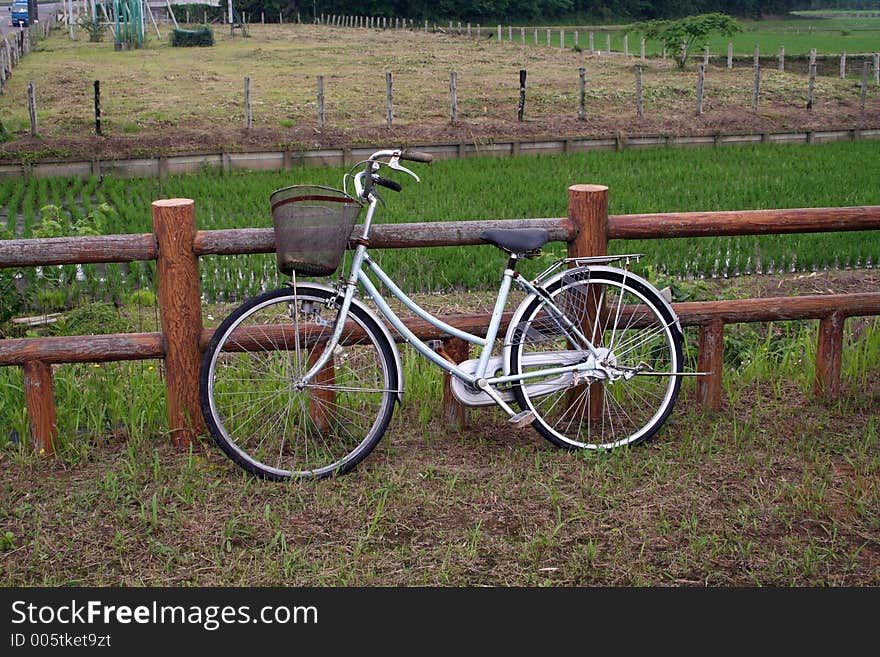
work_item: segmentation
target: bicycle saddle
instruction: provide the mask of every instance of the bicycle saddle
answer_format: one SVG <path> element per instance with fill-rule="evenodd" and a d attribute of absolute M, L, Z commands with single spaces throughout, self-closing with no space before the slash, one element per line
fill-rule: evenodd
<path fill-rule="evenodd" d="M 520 255 L 524 255 L 539 251 L 549 240 L 549 234 L 545 229 L 535 228 L 524 228 L 520 229 L 490 229 L 485 231 L 480 235 L 481 239 L 500 248 L 509 253 Z"/>

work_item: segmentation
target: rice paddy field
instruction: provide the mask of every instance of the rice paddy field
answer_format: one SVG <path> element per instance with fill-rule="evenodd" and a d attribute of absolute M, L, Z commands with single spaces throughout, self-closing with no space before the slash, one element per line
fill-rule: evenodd
<path fill-rule="evenodd" d="M 875 142 L 794 146 L 772 145 L 694 149 L 637 150 L 509 158 L 477 158 L 413 165 L 423 177 L 421 185 L 398 174 L 404 193 L 385 192 L 387 206 L 378 217 L 379 222 L 435 222 L 465 220 L 561 217 L 567 214 L 567 186 L 578 183 L 607 184 L 612 214 L 873 205 L 880 205 L 880 160 Z M 152 200 L 184 196 L 195 200 L 198 229 L 272 227 L 268 199 L 273 190 L 292 184 L 341 185 L 342 168 L 301 168 L 285 172 L 206 172 L 165 179 L 66 178 L 9 180 L 0 183 L 0 229 L 6 238 L 150 232 Z M 709 281 L 736 280 L 751 274 L 790 274 L 876 267 L 880 257 L 880 239 L 872 232 L 780 235 L 611 242 L 612 252 L 647 254 L 636 267 L 660 286 L 674 283 L 683 300 Z M 54 324 L 29 330 L 31 335 L 157 330 L 153 262 L 138 263 L 31 268 L 5 274 L 7 308 L 14 298 L 16 316 L 61 315 Z M 73 447 L 83 431 L 152 430 L 165 425 L 161 363 L 142 362 L 58 367 L 55 393 L 63 413 L 58 420 Z M 483 307 L 496 288 L 504 260 L 495 248 L 475 246 L 375 251 L 374 256 L 406 291 L 427 296 L 429 306 L 443 312 L 468 312 Z M 287 280 L 277 272 L 274 254 L 201 258 L 200 267 L 206 324 L 218 324 L 232 304 Z M 20 369 L 0 367 L 0 428 L 0 442 L 26 434 Z M 439 394 L 437 373 L 414 366 L 414 388 L 430 397 Z M 522 263 L 523 274 L 536 274 L 564 252 L 564 243 L 550 244 L 544 257 Z M 8 335 L 21 335 L 26 329 L 6 323 Z M 419 408 L 424 422 L 431 417 L 431 405 Z M 742 364 L 733 356 L 731 366 Z"/>
<path fill-rule="evenodd" d="M 567 216 L 567 187 L 580 182 L 608 185 L 611 214 L 880 205 L 880 163 L 875 142 L 791 146 L 726 147 L 722 156 L 714 149 L 667 149 L 494 159 L 482 158 L 437 162 L 428 167 L 416 165 L 424 179 L 420 185 L 400 175 L 405 190 L 400 194 L 386 192 L 387 207 L 378 216 L 378 222 L 422 222 Z M 272 227 L 268 198 L 275 189 L 294 184 L 341 186 L 342 168 L 300 168 L 285 172 L 211 172 L 165 179 L 52 179 L 6 180 L 0 183 L 0 227 L 8 237 L 43 237 L 80 234 L 142 233 L 151 231 L 151 201 L 161 198 L 194 198 L 198 229 Z M 839 233 L 612 242 L 612 251 L 646 253 L 643 268 L 682 279 L 727 278 L 745 274 L 808 271 L 832 268 L 872 268 L 880 261 L 880 242 L 874 234 Z M 501 257 L 489 247 L 453 247 L 376 252 L 384 266 L 407 291 L 424 293 L 493 289 L 500 276 Z M 83 297 L 120 302 L 139 289 L 152 290 L 152 262 L 43 268 L 20 272 L 32 294 L 33 311 L 52 312 L 69 307 Z M 211 257 L 201 259 L 202 289 L 208 303 L 235 301 L 280 284 L 273 253 L 259 256 Z M 564 244 L 551 245 L 548 254 L 563 255 Z M 546 265 L 546 259 L 526 264 L 534 269 Z"/>

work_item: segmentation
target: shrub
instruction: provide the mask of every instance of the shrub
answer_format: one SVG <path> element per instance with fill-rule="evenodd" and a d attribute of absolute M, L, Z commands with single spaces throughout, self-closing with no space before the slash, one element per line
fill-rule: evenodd
<path fill-rule="evenodd" d="M 175 47 L 197 47 L 210 46 L 214 45 L 213 32 L 207 25 L 196 30 L 173 29 L 171 37 L 171 45 Z"/>

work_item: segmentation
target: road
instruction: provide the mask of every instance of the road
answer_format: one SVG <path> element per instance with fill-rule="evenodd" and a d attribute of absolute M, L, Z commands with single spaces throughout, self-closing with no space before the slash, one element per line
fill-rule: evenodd
<path fill-rule="evenodd" d="M 38 9 L 38 17 L 42 20 L 46 19 L 62 9 L 62 3 L 44 3 L 40 2 Z M 4 35 L 9 32 L 19 28 L 11 28 L 9 25 L 10 16 L 9 7 L 12 6 L 8 3 L 4 3 L 4 6 L 0 10 L 0 36 Z"/>

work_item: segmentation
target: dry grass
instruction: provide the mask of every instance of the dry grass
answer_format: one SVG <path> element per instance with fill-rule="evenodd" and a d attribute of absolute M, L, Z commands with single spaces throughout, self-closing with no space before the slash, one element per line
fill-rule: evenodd
<path fill-rule="evenodd" d="M 866 113 L 859 113 L 858 81 L 824 77 L 817 83 L 815 111 L 805 111 L 807 80 L 798 73 L 764 72 L 759 113 L 751 112 L 753 74 L 750 68 L 708 68 L 703 116 L 695 117 L 696 70 L 678 71 L 669 61 L 590 55 L 570 49 L 503 42 L 450 35 L 398 31 L 344 30 L 324 26 L 254 25 L 248 40 L 216 29 L 217 45 L 209 48 L 174 48 L 154 40 L 142 51 L 114 52 L 110 43 L 71 42 L 60 32 L 37 46 L 15 71 L 0 102 L 0 116 L 15 136 L 2 150 L 6 159 L 88 153 L 104 157 L 122 154 L 252 148 L 305 147 L 393 140 L 410 143 L 446 141 L 471 142 L 506 137 L 539 138 L 543 136 L 757 131 L 834 126 L 880 126 L 880 108 L 876 91 L 871 92 Z M 36 83 L 41 139 L 28 138 L 26 84 Z M 92 80 L 101 79 L 104 138 L 94 138 L 93 87 Z M 252 77 L 254 128 L 243 129 L 243 77 Z M 326 129 L 317 128 L 316 75 L 326 76 Z M 644 66 L 645 119 L 636 117 L 634 67 Z M 587 68 L 587 121 L 578 121 L 578 67 Z M 528 69 L 525 122 L 517 123 L 518 69 Z M 386 128 L 385 71 L 394 73 L 394 128 Z M 449 124 L 449 72 L 458 72 L 458 124 Z"/>

